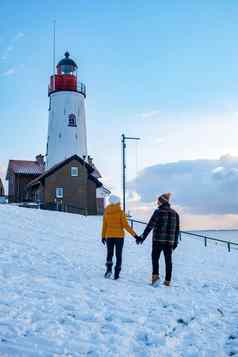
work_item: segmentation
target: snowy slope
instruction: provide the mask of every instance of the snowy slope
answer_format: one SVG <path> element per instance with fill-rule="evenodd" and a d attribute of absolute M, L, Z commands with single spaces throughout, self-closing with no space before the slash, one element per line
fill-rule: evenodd
<path fill-rule="evenodd" d="M 0 306 L 0 356 L 94 356 L 136 356 L 140 357 L 155 356 L 184 356 L 188 357 L 238 355 L 238 310 L 237 251 L 228 252 L 222 247 L 212 247 L 204 248 L 202 243 L 187 238 L 182 240 L 174 255 L 174 282 L 171 288 L 161 286 L 154 288 L 148 285 L 151 270 L 150 256 L 151 242 L 150 238 L 140 247 L 136 246 L 132 238 L 128 237 L 125 245 L 123 270 L 119 281 L 107 280 L 103 279 L 105 254 L 105 248 L 100 241 L 101 218 L 97 217 L 86 218 L 77 215 L 28 209 L 5 205 L 0 207 L 0 275 L 1 283 Z"/>

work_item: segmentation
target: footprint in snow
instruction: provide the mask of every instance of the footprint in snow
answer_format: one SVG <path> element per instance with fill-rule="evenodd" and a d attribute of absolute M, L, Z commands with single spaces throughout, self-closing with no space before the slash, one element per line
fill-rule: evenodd
<path fill-rule="evenodd" d="M 136 338 L 137 342 L 138 342 L 143 345 L 149 347 L 157 347 L 165 344 L 165 341 L 160 338 L 159 338 L 157 334 L 153 334 L 152 332 L 148 333 L 144 332 L 145 331 L 141 331 L 137 333 Z"/>
<path fill-rule="evenodd" d="M 228 340 L 226 344 L 226 348 L 228 349 L 228 356 L 238 356 L 238 335 L 237 335 L 233 333 L 229 335 Z"/>
<path fill-rule="evenodd" d="M 119 329 L 115 324 L 111 323 L 107 323 L 103 325 L 102 328 L 103 332 L 105 332 L 118 333 L 119 331 Z"/>
<path fill-rule="evenodd" d="M 237 336 L 236 336 L 232 334 L 231 334 L 228 339 L 229 340 L 233 340 L 237 339 Z"/>
<path fill-rule="evenodd" d="M 185 326 L 188 326 L 188 322 L 183 319 L 184 318 L 179 318 L 178 320 L 177 318 L 177 323 Z"/>

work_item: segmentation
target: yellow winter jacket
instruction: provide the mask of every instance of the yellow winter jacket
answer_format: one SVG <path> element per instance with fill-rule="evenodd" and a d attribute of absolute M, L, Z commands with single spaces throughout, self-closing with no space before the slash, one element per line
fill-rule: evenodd
<path fill-rule="evenodd" d="M 137 235 L 136 234 L 134 230 L 129 226 L 127 219 L 119 204 L 109 204 L 111 205 L 107 206 L 104 212 L 103 221 L 102 234 L 102 238 L 123 238 L 124 236 L 124 228 L 128 232 L 133 236 Z"/>

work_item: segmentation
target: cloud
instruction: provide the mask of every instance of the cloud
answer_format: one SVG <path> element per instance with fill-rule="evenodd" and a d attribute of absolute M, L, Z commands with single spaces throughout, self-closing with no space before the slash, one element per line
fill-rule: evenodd
<path fill-rule="evenodd" d="M 159 137 L 154 141 L 158 144 L 166 143 L 165 142 L 165 138 Z"/>
<path fill-rule="evenodd" d="M 14 38 L 13 37 L 13 42 L 16 42 L 23 37 L 24 37 L 24 33 L 22 32 L 18 32 Z"/>
<path fill-rule="evenodd" d="M 217 160 L 199 159 L 201 160 L 180 161 L 171 163 L 155 165 L 147 168 L 142 171 L 137 178 L 128 184 L 129 192 L 136 192 L 141 198 L 141 204 L 154 202 L 157 195 L 169 191 L 173 192 L 173 200 L 186 214 L 209 215 L 215 215 L 234 214 L 238 213 L 238 158 L 230 155 L 226 155 Z"/>
<path fill-rule="evenodd" d="M 9 56 L 10 52 L 12 52 L 14 48 L 12 45 L 9 45 L 5 50 L 3 55 L 1 57 L 2 60 L 7 60 L 8 56 Z"/>
<path fill-rule="evenodd" d="M 9 68 L 8 70 L 2 73 L 1 72 L 1 76 L 11 76 L 16 74 L 16 72 L 15 68 Z"/>
<path fill-rule="evenodd" d="M 152 110 L 152 111 L 141 113 L 138 115 L 143 119 L 157 119 L 159 117 L 160 113 L 160 111 L 158 110 Z"/>
<path fill-rule="evenodd" d="M 130 203 L 139 202 L 141 199 L 140 195 L 136 192 L 134 191 L 132 191 L 128 197 L 127 201 Z"/>
<path fill-rule="evenodd" d="M 8 59 L 9 55 L 14 49 L 16 45 L 17 42 L 23 37 L 24 37 L 24 33 L 22 32 L 18 32 L 10 41 L 8 46 L 6 48 L 1 56 L 1 60 L 6 61 Z"/>

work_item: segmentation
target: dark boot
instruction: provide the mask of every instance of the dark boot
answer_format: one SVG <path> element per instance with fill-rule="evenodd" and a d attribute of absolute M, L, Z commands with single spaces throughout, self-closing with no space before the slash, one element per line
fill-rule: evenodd
<path fill-rule="evenodd" d="M 159 274 L 152 274 L 151 284 L 155 286 L 156 284 L 157 286 L 158 281 L 159 283 L 160 278 Z"/>
<path fill-rule="evenodd" d="M 105 273 L 104 276 L 104 277 L 108 279 L 109 278 L 111 277 L 112 273 L 112 262 L 107 262 L 106 265 L 107 268 Z"/>
<path fill-rule="evenodd" d="M 114 277 L 114 281 L 115 280 L 119 279 L 120 276 L 119 275 L 120 273 L 121 272 L 115 269 Z"/>
<path fill-rule="evenodd" d="M 169 281 L 165 280 L 163 284 L 168 287 L 172 286 L 171 285 L 171 281 Z"/>
<path fill-rule="evenodd" d="M 108 270 L 107 269 L 104 275 L 105 278 L 108 279 L 111 277 L 112 273 L 112 271 Z"/>

